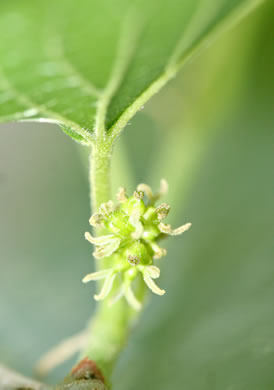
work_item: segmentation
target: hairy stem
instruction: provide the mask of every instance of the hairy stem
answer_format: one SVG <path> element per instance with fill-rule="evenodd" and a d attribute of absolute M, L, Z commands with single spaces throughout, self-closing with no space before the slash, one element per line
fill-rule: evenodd
<path fill-rule="evenodd" d="M 82 357 L 86 356 L 94 361 L 102 371 L 108 385 L 109 385 L 112 372 L 116 361 L 121 351 L 125 345 L 128 337 L 129 328 L 132 311 L 129 306 L 124 300 L 121 300 L 111 307 L 105 302 L 99 303 L 96 311 L 90 323 L 89 330 L 89 336 L 87 345 L 83 352 Z"/>
<path fill-rule="evenodd" d="M 101 204 L 111 199 L 110 163 L 112 152 L 112 145 L 108 143 L 104 142 L 93 143 L 90 155 L 89 174 L 90 188 L 91 208 L 92 212 L 96 212 Z"/>
<path fill-rule="evenodd" d="M 119 300 L 115 305 L 111 306 L 105 301 L 99 303 L 95 313 L 90 321 L 88 341 L 82 353 L 81 357 L 87 357 L 94 361 L 102 371 L 106 379 L 107 384 L 109 385 L 110 378 L 115 363 L 126 342 L 130 326 L 130 323 L 134 315 L 128 304 L 123 300 Z M 105 139 L 94 144 L 91 150 L 90 161 L 90 184 L 91 204 L 92 212 L 96 212 L 101 204 L 111 199 L 110 171 L 111 165 L 110 163 L 112 151 L 112 144 Z M 104 267 L 104 261 L 100 261 L 98 268 Z M 96 231 L 97 234 L 103 233 Z"/>

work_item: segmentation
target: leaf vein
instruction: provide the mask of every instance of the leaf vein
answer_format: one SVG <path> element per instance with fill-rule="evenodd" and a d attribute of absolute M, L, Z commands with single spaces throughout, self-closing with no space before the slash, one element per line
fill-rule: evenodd
<path fill-rule="evenodd" d="M 124 20 L 121 30 L 120 37 L 118 41 L 116 58 L 111 72 L 110 77 L 101 97 L 98 101 L 97 113 L 95 120 L 95 133 L 98 139 L 104 138 L 106 134 L 105 124 L 107 109 L 113 96 L 121 84 L 122 81 L 125 76 L 126 72 L 133 57 L 140 31 L 140 23 L 138 27 L 136 16 L 132 11 L 134 9 L 130 9 Z"/>
<path fill-rule="evenodd" d="M 76 132 L 86 139 L 91 142 L 92 140 L 92 136 L 90 132 L 86 130 L 81 127 L 76 123 L 52 110 L 48 110 L 45 106 L 35 102 L 25 95 L 18 90 L 6 76 L 2 69 L 0 72 L 0 77 L 2 82 L 11 93 L 13 93 L 15 99 L 23 105 L 28 109 L 33 109 L 37 110 L 37 114 L 40 112 L 50 117 L 55 119 L 62 125 L 70 127 Z"/>
<path fill-rule="evenodd" d="M 50 35 L 52 37 L 48 46 L 48 55 L 54 60 L 58 59 L 61 63 L 61 65 L 64 69 L 64 70 L 74 74 L 77 78 L 82 89 L 86 91 L 93 97 L 97 97 L 97 98 L 101 96 L 101 90 L 96 87 L 91 81 L 86 79 L 75 65 L 71 61 L 66 54 L 63 40 L 60 35 L 55 30 L 55 36 L 51 31 Z"/>

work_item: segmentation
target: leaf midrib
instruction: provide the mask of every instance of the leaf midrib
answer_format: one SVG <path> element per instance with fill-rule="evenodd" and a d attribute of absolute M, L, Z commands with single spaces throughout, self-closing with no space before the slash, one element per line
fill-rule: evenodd
<path fill-rule="evenodd" d="M 207 34 L 203 36 L 187 51 L 177 63 L 175 60 L 169 62 L 164 72 L 151 83 L 148 88 L 145 88 L 134 101 L 133 103 L 129 104 L 114 122 L 107 130 L 109 135 L 112 139 L 116 139 L 131 118 L 141 109 L 143 105 L 169 81 L 170 81 L 188 60 L 201 51 L 210 43 L 220 35 L 235 25 L 246 16 L 267 0 L 247 0 L 236 7 L 223 19 L 208 30 Z M 171 56 L 172 59 L 174 53 L 178 50 L 178 46 L 181 45 L 181 38 L 175 47 Z M 249 2 L 249 6 L 245 5 Z"/>
<path fill-rule="evenodd" d="M 266 0 L 247 0 L 236 7 L 223 19 L 208 30 L 207 34 L 200 37 L 192 47 L 180 58 L 179 51 L 183 37 L 179 40 L 170 56 L 170 60 L 165 69 L 149 86 L 145 88 L 133 102 L 128 105 L 114 122 L 106 129 L 106 119 L 107 111 L 112 99 L 122 83 L 134 55 L 140 31 L 134 24 L 130 13 L 126 15 L 123 22 L 120 35 L 118 39 L 116 57 L 106 87 L 102 90 L 97 89 L 92 83 L 85 79 L 75 66 L 71 62 L 67 57 L 61 39 L 58 46 L 55 37 L 55 49 L 63 63 L 78 79 L 81 84 L 81 88 L 86 90 L 92 98 L 97 97 L 97 109 L 94 124 L 94 134 L 92 134 L 92 129 L 86 129 L 77 123 L 58 113 L 34 101 L 17 89 L 0 68 L 0 74 L 9 91 L 12 92 L 15 98 L 28 109 L 35 109 L 46 116 L 55 120 L 61 125 L 69 127 L 74 131 L 81 136 L 90 144 L 94 142 L 98 137 L 102 139 L 107 135 L 110 141 L 113 142 L 121 132 L 128 122 L 154 94 L 156 94 L 168 81 L 173 78 L 183 65 L 192 57 L 200 52 L 209 42 L 213 40 L 222 33 L 237 23 Z"/>

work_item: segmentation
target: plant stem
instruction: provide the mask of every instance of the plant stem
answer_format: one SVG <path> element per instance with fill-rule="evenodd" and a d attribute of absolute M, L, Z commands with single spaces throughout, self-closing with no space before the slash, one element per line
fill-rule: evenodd
<path fill-rule="evenodd" d="M 101 369 L 106 380 L 106 384 L 109 385 L 114 365 L 121 351 L 125 345 L 127 340 L 130 326 L 130 321 L 132 317 L 132 311 L 129 306 L 124 300 L 121 300 L 111 307 L 105 302 L 99 303 L 96 311 L 90 323 L 89 330 L 89 338 L 85 349 L 82 354 L 82 358 L 86 356 L 95 362 L 100 369 Z"/>
<path fill-rule="evenodd" d="M 109 386 L 110 377 L 116 360 L 120 352 L 123 348 L 126 342 L 130 326 L 130 323 L 133 317 L 133 312 L 125 300 L 121 300 L 114 305 L 110 307 L 106 301 L 98 303 L 95 314 L 90 321 L 88 342 L 80 357 L 87 357 L 94 361 L 102 371 L 105 377 L 107 383 Z M 112 144 L 103 139 L 102 143 L 98 140 L 93 146 L 91 150 L 90 161 L 90 182 L 91 204 L 92 211 L 96 212 L 101 204 L 111 199 L 110 170 L 111 166 L 110 162 L 112 151 Z M 104 261 L 100 261 L 100 268 L 104 266 Z M 102 233 L 97 231 L 97 234 Z"/>
<path fill-rule="evenodd" d="M 89 167 L 90 194 L 91 202 L 91 208 L 92 212 L 96 212 L 101 204 L 111 199 L 111 195 L 110 164 L 112 152 L 112 145 L 108 143 L 104 142 L 97 142 L 92 145 L 90 156 Z"/>

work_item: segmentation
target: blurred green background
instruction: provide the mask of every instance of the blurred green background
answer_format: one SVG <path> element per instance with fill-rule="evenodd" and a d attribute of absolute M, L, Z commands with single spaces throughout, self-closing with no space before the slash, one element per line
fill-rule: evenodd
<path fill-rule="evenodd" d="M 189 221 L 193 223 L 192 229 L 180 239 L 169 239 L 168 256 L 161 261 L 162 275 L 159 283 L 168 293 L 162 298 L 152 296 L 114 373 L 114 388 L 118 390 L 156 389 L 219 390 L 274 390 L 274 130 L 274 56 L 273 33 L 274 1 L 269 2 L 236 26 L 184 67 L 181 73 L 132 120 L 116 146 L 113 165 L 113 189 L 125 183 L 130 191 L 140 182 L 150 183 L 156 188 L 162 176 L 169 180 L 170 190 L 166 200 L 172 205 L 169 219 L 174 225 Z M 87 157 L 83 148 L 75 144 L 55 126 L 25 123 L 1 125 L 0 132 L 0 361 L 30 376 L 36 360 L 57 343 L 83 329 L 94 309 L 93 286 L 82 285 L 81 278 L 93 268 L 92 250 L 83 237 L 90 217 L 87 175 Z M 72 360 L 48 376 L 48 382 L 60 380 L 74 360 Z"/>

